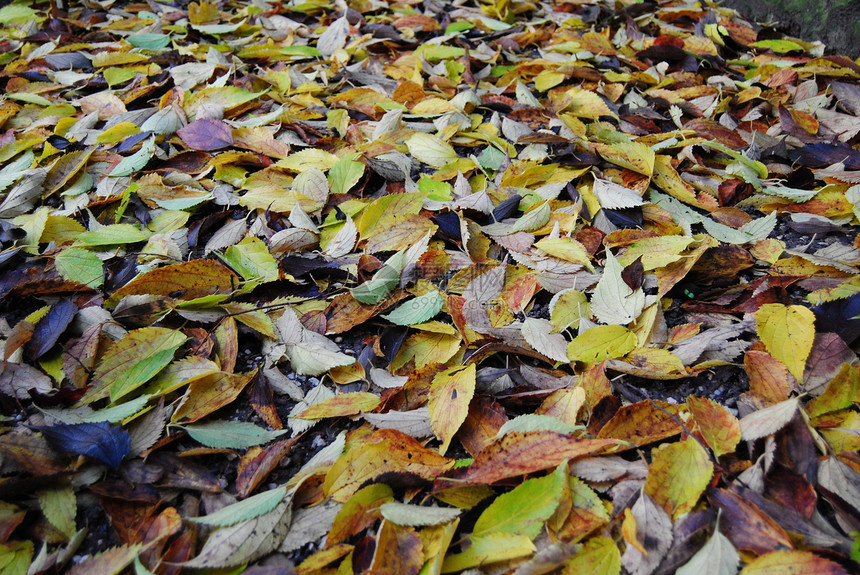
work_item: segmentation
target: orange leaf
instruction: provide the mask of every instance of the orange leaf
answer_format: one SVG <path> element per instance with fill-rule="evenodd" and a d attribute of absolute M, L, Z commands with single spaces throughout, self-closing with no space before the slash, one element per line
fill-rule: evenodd
<path fill-rule="evenodd" d="M 139 295 L 146 294 L 170 296 L 188 300 L 208 295 L 230 293 L 238 287 L 239 277 L 223 264 L 213 260 L 194 260 L 178 264 L 166 266 L 141 274 L 115 292 L 105 302 L 105 307 L 112 308 L 126 295 Z"/>
<path fill-rule="evenodd" d="M 734 451 L 741 438 L 740 426 L 737 418 L 724 407 L 709 399 L 690 396 L 687 400 L 687 405 L 691 412 L 702 436 L 705 441 L 718 457 Z"/>
<path fill-rule="evenodd" d="M 397 525 L 389 521 L 383 521 L 376 538 L 376 548 L 370 568 L 371 573 L 382 575 L 416 575 L 424 564 L 423 545 L 421 537 L 411 528 Z"/>
<path fill-rule="evenodd" d="M 750 380 L 749 385 L 751 393 L 768 404 L 777 403 L 788 398 L 790 390 L 787 367 L 765 351 L 750 350 L 745 355 L 744 360 L 745 368 Z"/>
<path fill-rule="evenodd" d="M 372 484 L 355 492 L 337 513 L 332 527 L 327 536 L 326 541 L 327 547 L 343 541 L 360 532 L 371 524 L 379 519 L 381 515 L 379 509 L 383 503 L 394 501 L 392 489 L 387 485 L 383 484 Z"/>
<path fill-rule="evenodd" d="M 336 501 L 345 502 L 362 484 L 388 472 L 409 473 L 428 480 L 432 480 L 453 466 L 454 460 L 446 458 L 427 448 L 414 439 L 396 430 L 385 429 L 374 432 L 360 447 L 352 448 L 339 458 L 332 466 L 326 476 L 324 487 L 325 493 Z"/>
<path fill-rule="evenodd" d="M 192 423 L 234 401 L 247 384 L 256 376 L 257 370 L 243 374 L 234 374 L 223 372 L 217 372 L 193 381 L 188 387 L 184 400 L 171 418 L 171 423 Z"/>
<path fill-rule="evenodd" d="M 661 410 L 649 401 L 646 400 L 621 407 L 599 432 L 598 437 L 603 438 L 612 438 L 625 441 L 637 445 L 643 445 L 665 439 L 678 434 L 682 431 L 681 425 L 668 414 Z M 659 401 L 654 402 L 673 415 L 678 413 L 679 406 Z"/>
<path fill-rule="evenodd" d="M 608 453 L 613 451 L 622 444 L 612 439 L 581 439 L 550 431 L 535 431 L 531 432 L 512 432 L 493 442 L 476 456 L 473 464 L 449 475 L 459 486 L 464 483 L 475 484 L 491 484 L 501 480 L 555 467 L 565 460 L 584 456 Z M 444 489 L 451 484 L 443 478 L 437 482 L 437 487 Z"/>

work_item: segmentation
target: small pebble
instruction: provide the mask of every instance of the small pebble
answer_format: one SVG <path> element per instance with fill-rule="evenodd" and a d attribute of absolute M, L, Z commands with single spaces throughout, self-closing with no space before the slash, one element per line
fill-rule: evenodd
<path fill-rule="evenodd" d="M 676 399 L 672 397 L 668 397 L 665 401 L 669 404 L 676 404 L 678 403 Z"/>
<path fill-rule="evenodd" d="M 334 338 L 334 342 L 338 344 L 342 343 L 343 341 L 343 337 L 339 336 L 337 336 Z"/>
<path fill-rule="evenodd" d="M 268 485 L 268 489 L 271 490 L 278 488 L 278 484 L 274 483 L 269 483 Z"/>

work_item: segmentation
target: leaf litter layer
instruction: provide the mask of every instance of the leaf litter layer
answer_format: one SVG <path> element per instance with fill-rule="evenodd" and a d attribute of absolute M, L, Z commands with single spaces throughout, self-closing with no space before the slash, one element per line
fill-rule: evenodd
<path fill-rule="evenodd" d="M 854 348 L 860 335 L 857 222 L 860 214 L 860 65 L 820 46 L 745 22 L 730 10 L 699 2 L 337 2 L 85 3 L 62 12 L 18 0 L 0 8 L 3 99 L 0 103 L 0 331 L 3 353 L 0 381 L 0 573 L 149 573 L 447 573 L 474 569 L 494 573 L 846 573 L 856 571 L 860 532 L 859 369 Z M 706 394 L 695 382 L 724 381 Z"/>

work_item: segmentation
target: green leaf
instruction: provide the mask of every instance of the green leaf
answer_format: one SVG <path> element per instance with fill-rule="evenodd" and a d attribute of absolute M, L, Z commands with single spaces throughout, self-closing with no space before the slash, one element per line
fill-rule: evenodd
<path fill-rule="evenodd" d="M 279 268 L 278 263 L 271 254 L 266 244 L 258 238 L 254 237 L 244 238 L 239 244 L 228 247 L 221 259 L 248 281 L 253 280 L 267 282 L 277 280 L 279 276 Z"/>
<path fill-rule="evenodd" d="M 140 149 L 130 156 L 123 158 L 113 169 L 108 175 L 112 177 L 122 177 L 131 175 L 132 173 L 140 171 L 149 161 L 155 153 L 155 137 L 150 137 L 144 141 Z"/>
<path fill-rule="evenodd" d="M 287 488 L 283 486 L 250 497 L 244 500 L 224 507 L 215 512 L 205 516 L 188 518 L 191 522 L 212 527 L 225 527 L 253 519 L 271 511 L 287 496 Z"/>
<path fill-rule="evenodd" d="M 155 52 L 167 47 L 170 42 L 170 38 L 167 34 L 145 33 L 128 36 L 126 39 L 129 43 L 138 48 Z"/>
<path fill-rule="evenodd" d="M 350 189 L 360 181 L 364 173 L 365 165 L 361 162 L 356 161 L 349 157 L 345 157 L 338 160 L 331 168 L 328 175 L 328 179 L 332 193 L 339 194 L 347 193 Z"/>
<path fill-rule="evenodd" d="M 181 332 L 161 327 L 146 327 L 130 332 L 110 347 L 102 357 L 90 382 L 90 387 L 80 402 L 86 404 L 106 396 L 110 393 L 112 401 L 116 401 L 148 381 L 170 362 L 174 352 L 189 338 Z"/>
<path fill-rule="evenodd" d="M 479 537 L 472 537 L 470 547 L 461 553 L 446 556 L 442 565 L 441 573 L 447 573 L 461 571 L 474 567 L 481 566 L 491 563 L 526 557 L 536 552 L 536 548 L 528 537 L 508 533 L 498 532 Z"/>
<path fill-rule="evenodd" d="M 567 464 L 563 463 L 552 473 L 541 478 L 528 479 L 508 493 L 500 495 L 479 517 L 473 529 L 473 537 L 481 537 L 495 533 L 506 533 L 526 536 L 533 540 L 540 532 L 544 522 L 552 516 L 559 504 L 567 477 Z"/>
<path fill-rule="evenodd" d="M 441 310 L 444 299 L 442 295 L 436 291 L 431 291 L 426 294 L 403 303 L 390 313 L 381 316 L 395 324 L 404 326 L 420 324 L 432 318 Z"/>
<path fill-rule="evenodd" d="M 131 224 L 114 224 L 107 225 L 92 231 L 85 232 L 79 235 L 76 242 L 75 246 L 97 246 L 118 245 L 135 243 L 147 240 L 151 235 L 147 232 L 143 231 Z"/>
<path fill-rule="evenodd" d="M 100 288 L 104 282 L 103 264 L 97 255 L 85 249 L 72 247 L 66 249 L 55 256 L 55 265 L 61 277 L 67 280 L 76 282 L 94 288 Z"/>
<path fill-rule="evenodd" d="M 538 206 L 530 210 L 515 222 L 511 228 L 511 232 L 528 231 L 532 231 L 542 227 L 549 221 L 551 214 L 551 208 L 549 202 L 545 201 Z"/>
<path fill-rule="evenodd" d="M 146 405 L 152 395 L 143 395 L 128 402 L 99 410 L 88 416 L 82 418 L 82 422 L 86 422 L 93 423 L 105 421 L 112 423 L 118 423 L 140 412 Z"/>
<path fill-rule="evenodd" d="M 768 40 L 761 40 L 751 44 L 752 47 L 772 50 L 777 53 L 783 54 L 792 51 L 802 51 L 805 49 L 800 44 L 786 39 L 772 39 Z"/>
<path fill-rule="evenodd" d="M 354 288 L 350 288 L 350 292 L 355 299 L 361 303 L 370 305 L 374 305 L 380 302 L 387 297 L 390 292 L 399 284 L 404 260 L 404 252 L 398 252 L 387 261 L 376 273 L 373 278 Z"/>
<path fill-rule="evenodd" d="M 211 421 L 206 423 L 187 425 L 178 425 L 183 429 L 195 440 L 210 448 L 242 449 L 271 442 L 289 431 L 286 430 L 269 431 L 250 422 L 236 421 Z"/>
<path fill-rule="evenodd" d="M 27 574 L 33 555 L 33 543 L 30 541 L 13 541 L 0 544 L 0 575 L 23 575 Z"/>
<path fill-rule="evenodd" d="M 568 346 L 568 356 L 571 361 L 579 361 L 590 363 L 620 357 L 636 348 L 637 344 L 636 335 L 625 327 L 618 325 L 600 325 L 591 328 L 575 338 Z"/>

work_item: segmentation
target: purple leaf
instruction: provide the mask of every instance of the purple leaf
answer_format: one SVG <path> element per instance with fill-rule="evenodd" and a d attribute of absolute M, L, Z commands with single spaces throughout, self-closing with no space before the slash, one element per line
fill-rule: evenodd
<path fill-rule="evenodd" d="M 233 140 L 231 128 L 226 124 L 220 121 L 208 118 L 195 121 L 178 130 L 177 133 L 183 141 L 190 149 L 200 151 L 210 151 L 222 149 L 233 145 Z"/>
<path fill-rule="evenodd" d="M 36 325 L 32 337 L 25 348 L 27 359 L 36 360 L 52 348 L 71 322 L 78 311 L 77 305 L 70 300 L 63 300 L 54 306 L 50 310 Z"/>
<path fill-rule="evenodd" d="M 117 468 L 130 450 L 130 436 L 122 427 L 105 422 L 96 423 L 62 424 L 51 426 L 34 426 L 33 429 L 39 430 L 53 447 L 66 452 L 86 456 L 102 462 L 113 468 Z"/>

